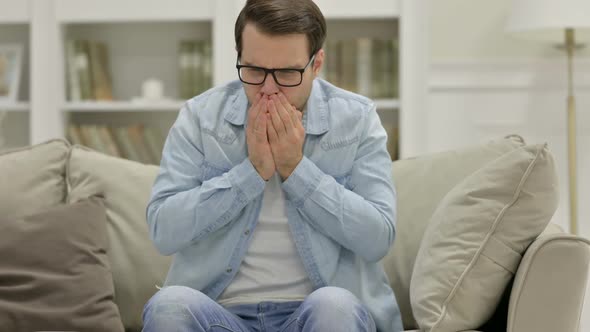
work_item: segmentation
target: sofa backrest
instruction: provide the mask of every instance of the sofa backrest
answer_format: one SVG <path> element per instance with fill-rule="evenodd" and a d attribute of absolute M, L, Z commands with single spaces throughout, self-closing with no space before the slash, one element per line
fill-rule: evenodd
<path fill-rule="evenodd" d="M 107 215 L 107 230 L 110 242 L 109 258 L 111 265 L 115 290 L 115 302 L 118 306 L 124 326 L 127 330 L 140 331 L 142 324 L 142 313 L 144 305 L 157 291 L 157 286 L 162 286 L 172 259 L 173 258 L 159 254 L 150 239 L 145 218 L 145 213 L 152 186 L 159 168 L 153 165 L 148 165 L 110 156 L 77 145 L 72 147 L 67 163 L 67 181 L 69 186 L 68 203 L 77 202 L 93 196 L 103 196 Z"/>
<path fill-rule="evenodd" d="M 445 152 L 430 154 L 418 157 L 395 161 L 392 168 L 392 174 L 397 192 L 397 202 L 398 212 L 396 228 L 396 239 L 389 253 L 382 261 L 401 310 L 405 330 L 418 328 L 410 304 L 410 283 L 416 257 L 419 250 L 421 241 L 431 216 L 444 196 L 458 183 L 484 165 L 506 153 L 520 147 L 524 146 L 524 140 L 517 136 L 512 136 L 505 139 L 495 140 L 483 145 Z"/>
<path fill-rule="evenodd" d="M 66 157 L 70 147 L 68 142 L 58 139 L 33 146 L 10 150 L 0 153 L 0 214 L 5 217 L 36 213 L 45 208 L 52 207 L 64 202 L 67 190 L 65 179 L 65 171 Z"/>

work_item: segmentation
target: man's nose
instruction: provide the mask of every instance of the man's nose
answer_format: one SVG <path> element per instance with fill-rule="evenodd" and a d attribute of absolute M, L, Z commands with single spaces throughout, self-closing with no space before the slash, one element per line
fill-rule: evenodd
<path fill-rule="evenodd" d="M 263 93 L 266 95 L 270 95 L 275 94 L 279 92 L 279 87 L 275 81 L 273 76 L 269 73 L 265 81 L 262 86 L 261 91 Z"/>

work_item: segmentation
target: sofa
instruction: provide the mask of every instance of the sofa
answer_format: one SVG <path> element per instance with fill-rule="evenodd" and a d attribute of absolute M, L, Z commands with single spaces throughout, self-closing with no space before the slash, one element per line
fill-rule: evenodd
<path fill-rule="evenodd" d="M 509 136 L 469 147 L 394 161 L 392 171 L 398 195 L 398 213 L 395 243 L 382 261 L 400 307 L 405 329 L 409 331 L 448 331 L 573 332 L 578 330 L 590 258 L 590 242 L 584 238 L 568 234 L 551 222 L 559 196 L 554 160 L 546 144 L 528 144 L 519 136 Z M 172 258 L 160 255 L 150 241 L 145 220 L 145 208 L 159 167 L 108 156 L 81 146 L 71 146 L 66 140 L 56 139 L 32 146 L 0 152 L 0 331 L 68 330 L 91 331 L 140 331 L 143 305 L 162 285 Z"/>

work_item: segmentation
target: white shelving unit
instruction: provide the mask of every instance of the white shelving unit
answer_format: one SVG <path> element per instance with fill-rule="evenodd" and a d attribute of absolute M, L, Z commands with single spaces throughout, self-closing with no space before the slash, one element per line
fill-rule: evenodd
<path fill-rule="evenodd" d="M 15 121 L 7 120 L 13 129 L 4 132 L 10 137 L 4 137 L 13 145 L 34 144 L 55 137 L 63 137 L 68 121 L 119 124 L 134 122 L 154 124 L 167 131 L 185 100 L 178 100 L 177 57 L 179 39 L 210 39 L 212 43 L 213 86 L 236 79 L 233 29 L 235 20 L 245 1 L 241 0 L 50 0 L 0 0 L 0 43 L 17 39 L 28 45 L 23 70 L 24 76 L 31 76 L 21 80 L 23 87 L 17 103 L 7 106 L 10 112 L 7 117 L 16 117 Z M 400 128 L 400 148 L 402 157 L 419 152 L 422 145 L 420 120 L 426 104 L 427 56 L 420 53 L 427 50 L 427 22 L 428 0 L 315 0 L 328 21 L 328 38 L 360 37 L 399 38 L 400 99 L 377 99 L 376 103 L 383 122 Z M 66 99 L 65 64 L 64 50 L 66 41 L 73 38 L 104 40 L 109 48 L 109 58 L 112 75 L 114 102 L 71 102 Z M 139 94 L 141 82 L 153 76 L 164 82 L 164 93 L 171 101 L 150 105 L 142 105 L 130 101 Z"/>

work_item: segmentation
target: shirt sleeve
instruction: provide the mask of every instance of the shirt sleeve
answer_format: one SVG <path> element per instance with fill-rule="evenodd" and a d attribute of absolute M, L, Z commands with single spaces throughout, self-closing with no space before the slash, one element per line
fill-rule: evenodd
<path fill-rule="evenodd" d="M 163 151 L 160 170 L 152 189 L 151 197 L 146 210 L 150 236 L 158 250 L 165 255 L 173 254 L 194 242 L 202 239 L 235 219 L 247 204 L 263 193 L 265 182 L 259 175 L 248 158 L 225 173 L 205 180 L 206 163 L 203 152 L 201 131 L 197 112 L 192 112 L 188 102 L 181 110 L 175 123 L 169 133 Z"/>
<path fill-rule="evenodd" d="M 366 115 L 357 153 L 351 172 L 351 190 L 347 189 L 336 181 L 332 176 L 326 174 L 309 159 L 304 157 L 290 176 L 282 185 L 288 199 L 293 201 L 298 210 L 312 226 L 345 247 L 371 262 L 378 261 L 384 257 L 393 243 L 395 235 L 396 201 L 396 193 L 393 184 L 391 169 L 391 159 L 386 148 L 387 136 L 374 106 Z"/>

